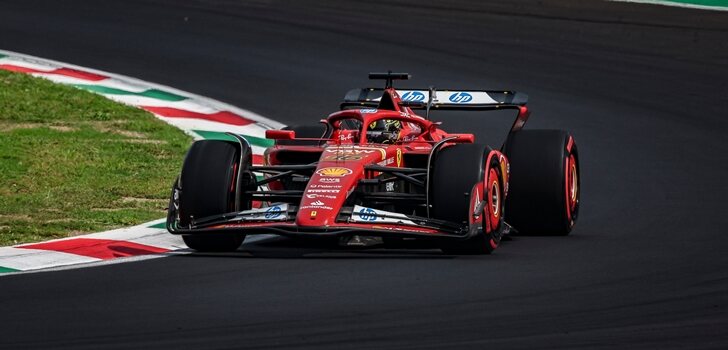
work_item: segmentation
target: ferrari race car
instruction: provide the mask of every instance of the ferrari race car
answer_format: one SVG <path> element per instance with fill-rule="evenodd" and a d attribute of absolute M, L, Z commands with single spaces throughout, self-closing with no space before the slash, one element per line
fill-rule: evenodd
<path fill-rule="evenodd" d="M 265 150 L 263 165 L 253 165 L 251 146 L 242 135 L 230 134 L 232 141 L 204 140 L 195 142 L 188 152 L 177 180 L 173 186 L 166 225 L 169 233 L 181 235 L 189 248 L 200 251 L 234 251 L 240 246 L 246 235 L 265 234 L 304 237 L 337 237 L 343 242 L 361 242 L 361 238 L 387 240 L 422 239 L 431 240 L 447 254 L 488 254 L 497 248 L 503 236 L 512 232 L 553 235 L 568 235 L 577 220 L 579 208 L 579 167 L 577 147 L 572 136 L 563 130 L 522 130 L 529 116 L 526 94 L 508 91 L 412 89 L 395 89 L 392 81 L 410 78 L 408 73 L 370 73 L 370 79 L 385 80 L 385 88 L 355 89 L 347 93 L 339 111 L 320 121 L 321 125 L 298 126 L 266 131 L 266 138 L 275 140 L 275 145 Z M 488 111 L 513 108 L 517 115 L 504 144 L 496 150 L 475 141 L 474 134 L 448 133 L 430 119 L 430 112 L 441 110 Z M 415 114 L 414 110 L 425 110 L 425 117 Z"/>

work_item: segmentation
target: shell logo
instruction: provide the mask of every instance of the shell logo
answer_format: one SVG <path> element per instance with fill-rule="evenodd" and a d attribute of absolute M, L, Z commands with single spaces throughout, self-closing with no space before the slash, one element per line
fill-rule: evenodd
<path fill-rule="evenodd" d="M 315 173 L 322 176 L 337 177 L 341 177 L 346 176 L 352 174 L 351 170 L 347 168 L 337 167 L 329 167 L 320 169 Z"/>

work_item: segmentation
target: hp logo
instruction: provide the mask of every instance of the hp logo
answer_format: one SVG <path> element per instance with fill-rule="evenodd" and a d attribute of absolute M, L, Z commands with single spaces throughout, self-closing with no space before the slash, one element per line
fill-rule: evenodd
<path fill-rule="evenodd" d="M 278 206 L 272 206 L 265 211 L 265 216 L 264 214 L 265 219 L 274 219 L 278 217 L 282 214 L 282 209 Z"/>
<path fill-rule="evenodd" d="M 423 101 L 425 100 L 425 96 L 422 92 L 416 91 L 409 91 L 402 95 L 402 100 L 407 101 Z"/>
<path fill-rule="evenodd" d="M 464 92 L 458 92 L 451 95 L 450 94 L 449 100 L 454 103 L 466 103 L 472 101 L 473 98 L 471 94 Z"/>
<path fill-rule="evenodd" d="M 362 220 L 367 221 L 376 221 L 377 219 L 377 215 L 375 211 L 373 209 L 369 208 L 362 208 L 359 212 L 358 214 Z"/>

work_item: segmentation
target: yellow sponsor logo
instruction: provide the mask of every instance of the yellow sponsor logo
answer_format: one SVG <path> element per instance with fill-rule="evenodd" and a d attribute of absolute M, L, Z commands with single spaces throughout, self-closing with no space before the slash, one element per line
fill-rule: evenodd
<path fill-rule="evenodd" d="M 341 177 L 346 176 L 352 174 L 351 170 L 347 168 L 337 167 L 326 167 L 328 168 L 324 168 L 320 169 L 316 172 L 318 175 L 332 177 Z"/>
<path fill-rule="evenodd" d="M 396 165 L 397 167 L 401 167 L 402 161 L 402 153 L 401 149 L 397 149 L 396 152 Z"/>

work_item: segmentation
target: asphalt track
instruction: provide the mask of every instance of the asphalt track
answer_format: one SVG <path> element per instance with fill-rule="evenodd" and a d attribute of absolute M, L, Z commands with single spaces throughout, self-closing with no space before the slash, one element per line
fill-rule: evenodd
<path fill-rule="evenodd" d="M 494 3 L 456 1 L 445 3 L 366 1 L 297 2 L 197 0 L 181 5 L 176 1 L 66 1 L 4 0 L 0 12 L 0 44 L 2 48 L 138 77 L 223 100 L 290 124 L 316 120 L 334 110 L 347 88 L 367 85 L 366 72 L 377 70 L 409 71 L 416 79 L 402 86 L 426 86 L 517 89 L 530 93 L 533 116 L 527 127 L 571 129 L 581 149 L 583 186 L 581 219 L 569 237 L 517 237 L 505 243 L 490 257 L 452 257 L 431 249 L 345 251 L 280 239 L 246 246 L 235 254 L 182 256 L 81 269 L 0 277 L 0 348 L 318 348 L 728 348 L 728 217 L 726 213 L 728 142 L 728 14 L 665 7 L 578 0 L 512 0 Z M 482 135 L 490 117 L 441 117 L 452 130 L 473 130 Z"/>

